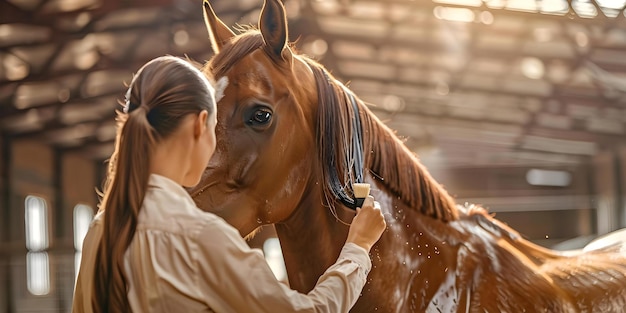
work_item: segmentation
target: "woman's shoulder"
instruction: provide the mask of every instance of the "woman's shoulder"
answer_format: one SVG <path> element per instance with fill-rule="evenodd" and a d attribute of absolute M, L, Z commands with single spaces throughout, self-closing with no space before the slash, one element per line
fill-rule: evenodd
<path fill-rule="evenodd" d="M 203 211 L 204 215 L 202 226 L 195 235 L 194 244 L 198 250 L 197 257 L 205 262 L 216 264 L 228 263 L 232 266 L 233 262 L 237 262 L 250 251 L 252 251 L 238 230 L 217 215 Z M 254 252 L 259 254 L 261 250 Z"/>
<path fill-rule="evenodd" d="M 239 233 L 236 229 L 222 218 L 215 214 L 208 212 L 200 210 L 202 209 L 196 208 L 199 212 L 199 216 L 201 216 L 202 220 L 202 232 L 220 232 L 235 233 Z"/>

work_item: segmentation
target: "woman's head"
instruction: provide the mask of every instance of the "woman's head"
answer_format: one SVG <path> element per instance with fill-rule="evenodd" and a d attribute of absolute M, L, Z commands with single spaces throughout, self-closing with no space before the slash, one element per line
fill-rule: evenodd
<path fill-rule="evenodd" d="M 130 311 L 126 293 L 127 287 L 123 262 L 125 252 L 134 236 L 138 216 L 145 194 L 151 169 L 151 161 L 156 151 L 168 141 L 182 141 L 189 144 L 183 145 L 188 159 L 179 169 L 184 172 L 183 184 L 189 186 L 197 184 L 206 165 L 215 148 L 216 143 L 214 130 L 216 122 L 215 91 L 208 79 L 195 67 L 185 60 L 169 56 L 154 59 L 143 66 L 136 74 L 129 86 L 123 112 L 119 112 L 115 150 L 112 154 L 100 209 L 104 211 L 104 229 L 96 260 L 93 305 L 95 312 Z"/>
<path fill-rule="evenodd" d="M 138 129 L 128 129 L 127 136 L 140 135 L 142 128 L 148 129 L 148 139 L 151 145 L 157 145 L 163 141 L 175 136 L 177 140 L 184 139 L 194 139 L 198 143 L 188 147 L 190 151 L 186 151 L 190 158 L 187 168 L 181 168 L 185 173 L 184 185 L 191 186 L 197 184 L 202 172 L 215 148 L 215 138 L 214 131 L 216 120 L 215 111 L 215 90 L 205 75 L 190 63 L 177 57 L 166 56 L 154 59 L 146 64 L 137 72 L 128 89 L 124 111 L 127 112 L 127 117 L 119 119 L 123 122 L 129 123 L 135 117 Z M 123 133 L 125 127 L 132 128 L 132 126 L 119 125 L 120 129 Z"/>

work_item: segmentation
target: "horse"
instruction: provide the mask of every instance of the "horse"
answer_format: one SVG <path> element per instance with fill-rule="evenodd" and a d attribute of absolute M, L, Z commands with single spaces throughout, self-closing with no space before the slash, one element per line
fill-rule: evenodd
<path fill-rule="evenodd" d="M 626 306 L 626 248 L 622 240 L 594 244 L 596 249 L 565 252 L 552 251 L 527 241 L 517 232 L 496 219 L 480 206 L 458 205 L 389 127 L 380 121 L 358 97 L 317 62 L 299 53 L 288 40 L 288 28 L 285 9 L 280 0 L 265 0 L 257 28 L 249 27 L 236 33 L 219 19 L 208 1 L 204 1 L 204 16 L 214 54 L 203 68 L 206 74 L 217 79 L 224 91 L 217 105 L 217 147 L 198 185 L 189 191 L 200 208 L 221 216 L 245 237 L 263 225 L 273 224 L 282 248 L 290 287 L 300 292 L 309 292 L 323 272 L 335 262 L 346 239 L 350 221 L 355 216 L 352 182 L 366 182 L 372 185 L 372 194 L 381 205 L 387 224 L 386 230 L 370 252 L 372 267 L 361 295 L 350 312 L 622 312 Z"/>

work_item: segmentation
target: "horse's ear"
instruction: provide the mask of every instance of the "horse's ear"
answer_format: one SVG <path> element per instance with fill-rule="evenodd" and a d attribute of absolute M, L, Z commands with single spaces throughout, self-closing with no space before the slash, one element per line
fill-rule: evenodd
<path fill-rule="evenodd" d="M 259 21 L 259 29 L 260 29 L 265 43 L 264 48 L 271 57 L 277 60 L 286 60 L 290 49 L 286 49 L 286 46 L 288 38 L 287 21 L 285 8 L 280 0 L 265 0 Z"/>
<path fill-rule="evenodd" d="M 204 10 L 204 19 L 210 38 L 213 50 L 216 55 L 218 53 L 222 46 L 236 35 L 231 31 L 229 27 L 224 24 L 217 16 L 211 6 L 208 0 L 204 0 L 203 4 Z"/>

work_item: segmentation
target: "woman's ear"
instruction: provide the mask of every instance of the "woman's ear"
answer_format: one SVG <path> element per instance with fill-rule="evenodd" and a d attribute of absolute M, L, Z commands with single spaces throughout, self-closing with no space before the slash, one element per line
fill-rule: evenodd
<path fill-rule="evenodd" d="M 206 131 L 208 131 L 208 114 L 207 110 L 202 110 L 197 116 L 195 120 L 194 127 L 194 138 L 197 139 Z"/>

